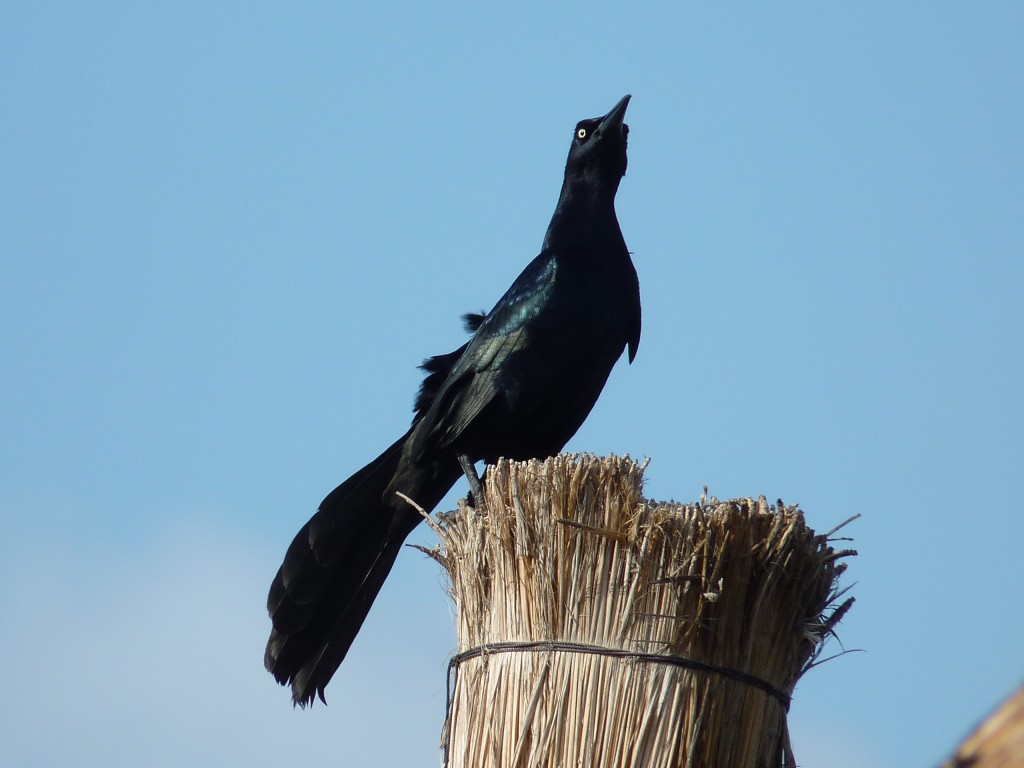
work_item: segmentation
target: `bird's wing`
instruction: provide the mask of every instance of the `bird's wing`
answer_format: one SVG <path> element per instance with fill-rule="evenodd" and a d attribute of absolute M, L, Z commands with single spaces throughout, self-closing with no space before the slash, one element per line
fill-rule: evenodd
<path fill-rule="evenodd" d="M 414 422 L 418 422 L 430 407 L 450 373 L 453 367 L 465 352 L 469 345 L 468 341 L 453 352 L 428 358 L 418 367 L 426 373 L 414 403 Z M 478 330 L 486 315 L 483 311 L 479 313 L 468 313 L 462 316 L 467 333 L 473 334 Z"/>
<path fill-rule="evenodd" d="M 636 354 L 640 340 L 641 333 L 642 317 L 638 278 L 635 269 L 631 262 L 629 271 L 632 285 L 632 312 L 628 327 L 627 341 L 628 349 L 628 361 L 632 363 Z"/>
<path fill-rule="evenodd" d="M 557 263 L 551 252 L 543 252 L 528 265 L 479 325 L 475 334 L 448 372 L 428 407 L 424 409 L 422 420 L 414 432 L 412 456 L 422 457 L 427 447 L 449 447 L 501 392 L 501 376 L 504 365 L 511 355 L 525 347 L 528 342 L 528 324 L 549 301 L 555 284 Z"/>

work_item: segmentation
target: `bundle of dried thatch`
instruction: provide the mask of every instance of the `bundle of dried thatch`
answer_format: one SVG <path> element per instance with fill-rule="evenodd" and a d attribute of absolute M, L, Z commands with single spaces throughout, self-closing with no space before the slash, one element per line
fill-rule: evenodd
<path fill-rule="evenodd" d="M 1020 768 L 1024 763 L 1024 686 L 1022 686 L 975 730 L 961 745 L 955 756 L 944 764 L 942 768 Z"/>
<path fill-rule="evenodd" d="M 845 567 L 837 559 L 853 552 L 833 550 L 827 538 L 808 529 L 799 509 L 749 499 L 688 505 L 645 501 L 641 488 L 643 467 L 628 459 L 565 455 L 542 462 L 502 462 L 488 469 L 482 509 L 461 506 L 457 513 L 442 517 L 438 529 L 443 548 L 438 557 L 448 571 L 458 615 L 459 656 L 445 739 L 451 768 L 686 766 L 780 766 L 792 763 L 785 723 L 788 695 L 852 600 L 837 605 L 836 579 Z"/>

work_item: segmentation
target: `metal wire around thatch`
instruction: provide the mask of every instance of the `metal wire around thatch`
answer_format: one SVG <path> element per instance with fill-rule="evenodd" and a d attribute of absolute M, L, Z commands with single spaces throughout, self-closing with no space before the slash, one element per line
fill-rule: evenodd
<path fill-rule="evenodd" d="M 828 537 L 809 530 L 799 509 L 752 499 L 686 504 L 650 502 L 642 497 L 643 466 L 628 458 L 563 455 L 541 462 L 501 462 L 488 468 L 481 509 L 461 503 L 458 512 L 440 517 L 441 549 L 435 554 L 449 574 L 457 615 L 459 651 L 444 741 L 449 768 L 670 768 L 774 768 L 793 764 L 786 727 L 788 697 L 853 599 L 838 604 L 837 578 L 845 567 L 837 561 L 853 551 L 834 551 Z"/>

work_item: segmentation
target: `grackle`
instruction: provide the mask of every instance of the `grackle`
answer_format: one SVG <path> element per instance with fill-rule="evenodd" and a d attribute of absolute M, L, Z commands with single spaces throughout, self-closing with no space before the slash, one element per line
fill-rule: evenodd
<path fill-rule="evenodd" d="M 372 461 L 328 494 L 315 514 L 296 535 L 270 588 L 267 605 L 273 625 L 265 654 L 265 665 L 281 685 L 291 685 L 294 703 L 304 706 L 323 696 L 325 688 L 347 653 L 407 536 L 422 519 L 418 511 L 396 495 L 400 492 L 431 511 L 465 472 L 478 489 L 473 462 L 493 463 L 500 457 L 522 460 L 556 455 L 579 428 L 594 405 L 616 360 L 626 348 L 631 363 L 636 353 L 642 327 L 638 279 L 617 220 L 613 200 L 626 169 L 628 127 L 623 121 L 630 96 L 626 95 L 604 117 L 582 120 L 574 129 L 561 191 L 539 253 L 487 314 L 465 316 L 471 339 L 456 351 L 427 359 L 422 366 L 426 374 L 416 400 L 410 429 Z"/>

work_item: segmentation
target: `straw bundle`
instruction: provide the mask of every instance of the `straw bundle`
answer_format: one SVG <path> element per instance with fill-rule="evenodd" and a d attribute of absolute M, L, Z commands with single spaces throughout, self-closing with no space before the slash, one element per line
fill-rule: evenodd
<path fill-rule="evenodd" d="M 799 509 L 749 499 L 688 505 L 645 501 L 641 487 L 644 468 L 628 458 L 563 455 L 541 462 L 502 462 L 488 468 L 481 510 L 462 503 L 456 513 L 441 516 L 437 529 L 443 545 L 437 556 L 448 572 L 457 613 L 460 658 L 453 660 L 455 683 L 444 740 L 449 768 L 609 768 L 674 766 L 774 768 L 792 764 L 785 724 L 788 696 L 852 600 L 837 606 L 836 579 L 844 568 L 836 560 L 851 552 L 833 551 L 828 538 L 808 530 Z M 703 669 L 674 665 L 672 659 L 704 664 Z"/>
<path fill-rule="evenodd" d="M 1020 768 L 1024 763 L 1024 686 L 1022 686 L 975 730 L 961 745 L 953 758 L 943 764 L 943 768 Z"/>

